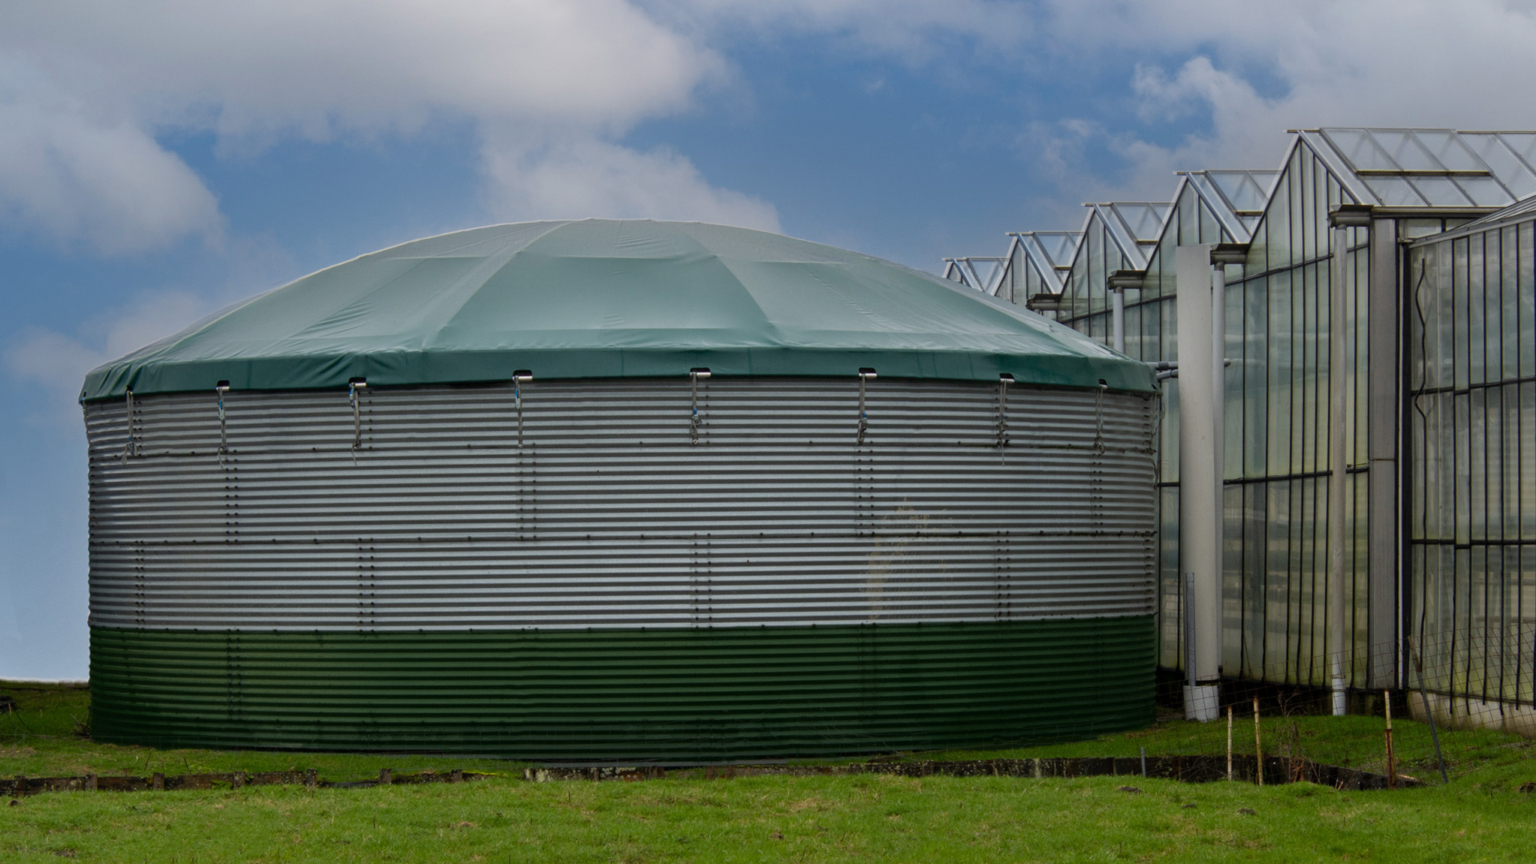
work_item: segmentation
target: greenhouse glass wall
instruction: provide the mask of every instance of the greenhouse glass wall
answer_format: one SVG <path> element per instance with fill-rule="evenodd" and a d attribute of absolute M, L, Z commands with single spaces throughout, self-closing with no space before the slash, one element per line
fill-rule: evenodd
<path fill-rule="evenodd" d="M 1225 268 L 1223 676 L 1295 684 L 1326 684 L 1328 573 L 1329 430 L 1335 421 L 1345 424 L 1346 636 L 1351 688 L 1402 685 L 1413 646 L 1454 656 L 1462 671 L 1435 684 L 1446 694 L 1532 698 L 1536 642 L 1536 563 L 1526 528 L 1536 507 L 1510 508 L 1533 493 L 1533 454 L 1508 448 L 1530 437 L 1531 370 L 1516 362 L 1520 312 L 1531 305 L 1530 242 L 1509 219 L 1488 215 L 1536 194 L 1536 133 L 1457 132 L 1446 130 L 1331 128 L 1298 131 L 1278 171 L 1196 171 L 1182 174 L 1170 205 L 1092 205 L 1056 304 L 1058 320 L 1112 345 L 1111 282 L 1123 289 L 1125 353 L 1150 363 L 1177 360 L 1175 249 L 1183 245 L 1220 244 L 1243 255 Z M 1165 382 L 1161 432 L 1160 665 L 1184 669 L 1179 538 L 1178 383 Z M 1330 417 L 1329 312 L 1335 272 L 1343 272 L 1346 417 Z M 1422 350 L 1411 330 L 1421 312 L 1434 324 Z M 1498 478 L 1497 486 L 1475 485 L 1467 472 Z M 1497 228 L 1475 229 L 1467 222 L 1503 218 Z M 1498 347 L 1474 333 L 1498 328 Z M 1485 288 L 1499 285 L 1497 305 Z"/>
<path fill-rule="evenodd" d="M 1412 639 L 1425 646 L 1434 690 L 1484 701 L 1531 702 L 1536 661 L 1536 453 L 1536 276 L 1533 272 L 1533 248 L 1536 244 L 1536 199 L 1451 232 L 1423 239 L 1409 248 L 1408 383 L 1408 448 L 1412 485 L 1408 527 L 1413 579 L 1407 631 Z"/>

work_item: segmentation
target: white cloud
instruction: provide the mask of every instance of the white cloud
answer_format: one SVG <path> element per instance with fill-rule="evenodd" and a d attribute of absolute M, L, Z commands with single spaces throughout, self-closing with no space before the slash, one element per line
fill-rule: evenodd
<path fill-rule="evenodd" d="M 589 173 L 612 176 L 615 154 L 601 147 L 639 120 L 685 109 L 700 88 L 727 76 L 727 65 L 712 51 L 654 21 L 626 0 L 467 0 L 451 4 L 415 0 L 283 0 L 254 4 L 211 4 L 181 0 L 126 4 L 102 1 L 64 5 L 34 4 L 7 8 L 0 39 L 0 214 L 62 239 L 84 239 L 106 253 L 167 245 L 190 233 L 209 232 L 218 222 L 215 198 L 184 163 L 153 140 L 157 129 L 213 130 L 224 153 L 255 149 L 287 135 L 322 141 L 345 135 L 409 134 L 437 115 L 465 119 L 482 126 L 510 125 L 583 142 L 600 158 Z M 694 199 L 730 213 L 735 193 L 720 191 Z M 646 189 L 633 186 L 609 200 L 630 205 Z M 579 160 L 558 163 L 567 176 L 581 172 Z M 508 181 L 505 164 L 487 177 Z M 692 184 L 709 190 L 695 171 Z M 659 207 L 687 200 L 673 195 Z"/>
<path fill-rule="evenodd" d="M 602 141 L 586 139 L 530 148 L 513 143 L 488 144 L 485 150 L 486 170 L 495 183 L 489 206 L 500 218 L 579 218 L 595 216 L 696 220 L 776 231 L 780 230 L 776 208 L 758 198 L 710 186 L 690 160 L 664 147 L 645 153 Z"/>
<path fill-rule="evenodd" d="M 1418 0 L 1303 0 L 1287 3 L 1220 0 L 1172 0 L 1153 4 L 1106 0 L 1053 0 L 1051 30 L 1060 44 L 1073 45 L 1087 61 L 1112 54 L 1183 55 L 1171 69 L 1155 64 L 1140 65 L 1130 83 L 1141 122 L 1191 121 L 1208 113 L 1209 126 L 1172 144 L 1156 145 L 1132 124 L 1105 125 L 1095 143 L 1121 155 L 1130 167 L 1127 175 L 1100 185 L 1104 194 L 1137 196 L 1170 194 L 1174 169 L 1275 167 L 1287 142 L 1286 129 L 1334 125 L 1476 128 L 1531 128 L 1529 101 L 1512 94 L 1536 75 L 1536 10 L 1531 3 L 1475 0 L 1447 3 Z M 1079 145 L 1075 131 L 1047 137 L 1068 150 Z"/>
<path fill-rule="evenodd" d="M 73 336 L 38 326 L 24 329 L 10 341 L 3 354 L 4 368 L 16 380 L 41 386 L 50 394 L 47 421 L 61 420 L 69 427 L 78 426 L 79 416 L 75 401 L 87 372 L 100 365 L 174 333 L 214 311 L 217 305 L 209 299 L 181 291 L 158 291 L 141 294 L 124 307 L 111 310 L 88 321 Z"/>
<path fill-rule="evenodd" d="M 664 150 L 642 153 L 620 147 L 623 134 L 642 120 L 689 109 L 699 92 L 731 84 L 733 72 L 712 42 L 821 34 L 913 64 L 927 63 L 964 40 L 970 51 L 997 51 L 1019 46 L 1030 29 L 1025 7 L 986 0 L 937 4 L 920 0 L 785 0 L 747 3 L 740 0 L 270 0 L 260 3 L 212 4 L 197 0 L 82 0 L 67 4 L 12 4 L 0 29 L 0 86 L 21 95 L 0 100 L 0 211 L 59 238 L 86 240 L 107 253 L 153 248 L 217 226 L 215 199 L 186 165 L 154 140 L 165 130 L 212 130 L 224 155 L 256 151 L 286 136 L 311 140 L 412 133 L 438 116 L 468 121 L 481 130 L 516 128 L 522 138 L 568 142 L 563 149 L 508 154 L 499 132 L 485 146 L 489 202 L 530 216 L 583 211 L 582 215 L 655 214 L 776 225 L 770 206 L 735 191 L 713 188 L 684 156 Z M 50 113 L 26 107 L 46 103 L 66 106 Z"/>
<path fill-rule="evenodd" d="M 84 242 L 106 253 L 131 252 L 165 245 L 193 232 L 216 237 L 221 226 L 216 199 L 184 161 L 164 150 L 141 129 L 128 122 L 88 116 L 81 105 L 62 94 L 35 87 L 27 91 L 14 86 L 0 90 L 0 221 L 13 228 L 38 230 L 63 242 Z"/>
<path fill-rule="evenodd" d="M 226 136 L 286 130 L 322 140 L 340 130 L 411 128 L 435 112 L 589 127 L 619 126 L 685 106 L 697 84 L 724 69 L 719 57 L 655 22 L 625 0 L 458 0 L 269 0 L 261 3 L 211 4 L 194 0 L 163 0 L 130 4 L 98 0 L 67 5 L 33 4 L 11 9 L 1 44 L 75 90 L 118 103 L 133 103 L 141 116 L 157 122 L 210 123 Z"/>

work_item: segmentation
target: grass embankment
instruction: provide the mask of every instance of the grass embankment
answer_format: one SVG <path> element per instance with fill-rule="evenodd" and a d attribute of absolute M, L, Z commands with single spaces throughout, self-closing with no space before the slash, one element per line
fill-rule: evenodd
<path fill-rule="evenodd" d="M 0 773 L 8 775 L 315 769 L 332 780 L 375 776 L 382 766 L 399 772 L 459 768 L 507 772 L 505 776 L 466 784 L 309 791 L 297 786 L 199 792 L 42 794 L 0 809 L 0 859 L 135 861 L 473 861 L 1040 860 L 1295 860 L 1528 861 L 1536 840 L 1536 801 L 1517 787 L 1536 778 L 1532 741 L 1490 732 L 1442 732 L 1452 775 L 1450 786 L 1388 792 L 1341 792 L 1305 784 L 1260 788 L 1242 784 L 1192 784 L 1134 779 L 1141 792 L 1119 791 L 1128 778 L 1035 781 L 1009 778 L 760 777 L 721 781 L 679 778 L 639 783 L 526 783 L 513 763 L 452 758 L 157 750 L 96 744 L 75 735 L 75 718 L 83 719 L 89 696 L 82 691 L 16 690 L 20 712 L 0 719 Z M 1283 752 L 1282 740 L 1311 759 L 1368 768 L 1380 759 L 1380 721 L 1369 718 L 1265 719 L 1266 752 Z M 927 758 L 1121 755 L 1225 752 L 1225 724 L 1202 726 L 1178 722 L 1091 742 L 985 753 L 913 754 Z M 1426 780 L 1434 775 L 1427 729 L 1399 720 L 1399 748 Z M 1250 721 L 1235 736 L 1252 750 Z"/>

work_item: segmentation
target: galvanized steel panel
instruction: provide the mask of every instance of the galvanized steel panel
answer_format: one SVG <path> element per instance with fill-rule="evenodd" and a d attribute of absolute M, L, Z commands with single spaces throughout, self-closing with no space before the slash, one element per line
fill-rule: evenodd
<path fill-rule="evenodd" d="M 361 389 L 356 422 L 347 391 L 228 392 L 221 422 L 215 393 L 158 395 L 125 401 L 87 404 L 91 498 L 91 622 L 96 627 L 387 631 L 448 629 L 700 627 L 1010 620 L 1151 614 L 1154 594 L 1153 402 L 1143 394 L 1012 386 L 1001 406 L 999 385 L 882 379 L 867 382 L 862 444 L 858 380 L 714 378 L 698 383 L 698 443 L 693 443 L 694 400 L 688 380 L 548 381 L 512 386 Z"/>
<path fill-rule="evenodd" d="M 98 740 L 147 745 L 329 750 L 409 750 L 550 760 L 715 760 L 988 746 L 1086 737 L 1143 726 L 1153 720 L 1155 630 L 1150 617 L 918 625 L 678 629 L 441 631 L 360 633 L 155 630 L 92 628 L 91 730 Z"/>

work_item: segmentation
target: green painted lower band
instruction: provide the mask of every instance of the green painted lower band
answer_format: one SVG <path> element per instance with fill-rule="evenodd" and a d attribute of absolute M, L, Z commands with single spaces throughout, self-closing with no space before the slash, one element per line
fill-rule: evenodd
<path fill-rule="evenodd" d="M 91 629 L 92 732 L 99 741 L 156 746 L 445 752 L 551 760 L 713 760 L 1012 745 L 1081 738 L 1142 726 L 1153 721 L 1155 630 L 1150 616 L 999 623 L 691 630 L 519 631 L 376 633 Z"/>

